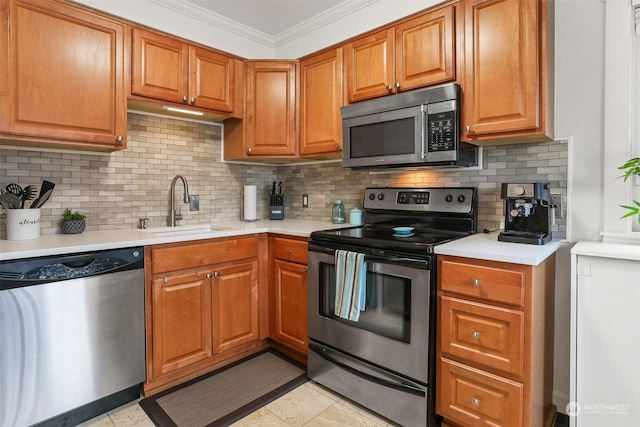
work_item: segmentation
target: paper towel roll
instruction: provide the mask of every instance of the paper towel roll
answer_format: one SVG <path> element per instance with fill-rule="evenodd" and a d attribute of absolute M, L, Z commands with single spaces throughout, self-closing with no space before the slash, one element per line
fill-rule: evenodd
<path fill-rule="evenodd" d="M 244 221 L 255 221 L 257 218 L 257 189 L 255 185 L 244 185 Z"/>

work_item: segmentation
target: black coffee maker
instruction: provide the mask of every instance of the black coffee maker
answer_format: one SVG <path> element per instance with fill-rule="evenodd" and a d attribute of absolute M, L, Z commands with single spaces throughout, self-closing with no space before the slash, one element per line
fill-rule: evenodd
<path fill-rule="evenodd" d="M 505 202 L 505 230 L 498 235 L 498 241 L 543 245 L 552 240 L 551 225 L 553 210 L 549 183 L 537 182 L 524 184 L 516 183 L 502 183 L 501 197 Z"/>

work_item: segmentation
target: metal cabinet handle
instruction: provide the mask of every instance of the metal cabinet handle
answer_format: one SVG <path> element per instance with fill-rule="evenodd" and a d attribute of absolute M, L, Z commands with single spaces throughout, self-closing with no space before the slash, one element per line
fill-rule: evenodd
<path fill-rule="evenodd" d="M 479 279 L 474 279 L 473 282 L 473 286 L 477 287 L 481 287 L 482 283 L 483 282 Z"/>
<path fill-rule="evenodd" d="M 386 87 L 388 91 L 391 91 L 392 90 L 392 86 L 391 85 L 387 85 L 387 87 Z"/>
<path fill-rule="evenodd" d="M 395 85 L 396 89 L 399 90 L 400 88 L 400 83 L 396 82 Z"/>
<path fill-rule="evenodd" d="M 166 285 L 168 282 L 168 277 L 164 276 L 166 277 L 163 277 L 163 281 Z"/>
<path fill-rule="evenodd" d="M 302 269 L 301 272 L 301 274 L 306 274 L 307 273 L 307 269 Z"/>
<path fill-rule="evenodd" d="M 121 135 L 120 135 L 116 138 L 116 142 L 121 143 L 124 141 L 124 137 Z"/>
<path fill-rule="evenodd" d="M 471 132 L 471 126 L 469 125 L 468 124 L 465 128 L 466 132 Z"/>
<path fill-rule="evenodd" d="M 293 252 L 293 250 L 291 249 L 287 249 L 286 252 L 288 254 L 292 254 Z"/>
<path fill-rule="evenodd" d="M 215 271 L 214 274 L 215 277 L 219 277 L 220 276 L 220 272 L 219 271 Z"/>
<path fill-rule="evenodd" d="M 188 102 L 188 98 L 185 94 L 185 96 L 183 96 L 183 100 L 184 102 Z"/>
<path fill-rule="evenodd" d="M 194 97 L 191 98 L 191 103 L 194 104 L 196 103 L 196 98 Z"/>
<path fill-rule="evenodd" d="M 471 400 L 472 405 L 478 407 L 480 406 L 480 399 L 476 397 L 473 397 Z"/>
<path fill-rule="evenodd" d="M 206 274 L 207 279 L 208 279 L 212 278 L 212 274 L 211 273 L 207 273 L 207 276 Z"/>
<path fill-rule="evenodd" d="M 246 151 L 249 155 L 252 151 L 251 147 L 248 147 Z"/>
<path fill-rule="evenodd" d="M 472 338 L 479 340 L 480 338 L 480 332 L 476 331 L 475 331 L 471 333 Z"/>
<path fill-rule="evenodd" d="M 341 148 L 340 144 L 336 143 L 335 146 L 336 149 L 340 149 Z"/>
<path fill-rule="evenodd" d="M 200 278 L 199 277 L 201 276 L 201 272 L 196 272 L 196 277 Z"/>

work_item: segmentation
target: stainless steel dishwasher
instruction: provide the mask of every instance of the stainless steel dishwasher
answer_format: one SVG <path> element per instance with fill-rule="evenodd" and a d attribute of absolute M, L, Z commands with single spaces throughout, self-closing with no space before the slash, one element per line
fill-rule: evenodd
<path fill-rule="evenodd" d="M 142 383 L 145 379 L 144 276 L 143 248 L 137 247 L 70 255 L 25 259 L 0 262 L 0 427 L 36 425 L 75 425 L 139 397 Z"/>

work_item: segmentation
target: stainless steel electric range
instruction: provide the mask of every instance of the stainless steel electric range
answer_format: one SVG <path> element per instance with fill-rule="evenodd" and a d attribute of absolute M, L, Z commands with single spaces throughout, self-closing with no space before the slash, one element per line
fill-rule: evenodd
<path fill-rule="evenodd" d="M 368 408 L 393 422 L 406 426 L 425 426 L 440 425 L 435 413 L 436 295 L 436 261 L 433 248 L 437 245 L 475 233 L 477 226 L 477 188 L 366 188 L 364 198 L 364 226 L 313 232 L 309 242 L 308 375 L 312 380 Z"/>

